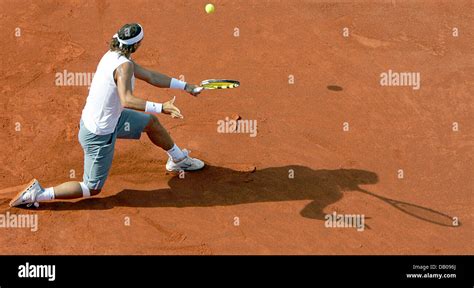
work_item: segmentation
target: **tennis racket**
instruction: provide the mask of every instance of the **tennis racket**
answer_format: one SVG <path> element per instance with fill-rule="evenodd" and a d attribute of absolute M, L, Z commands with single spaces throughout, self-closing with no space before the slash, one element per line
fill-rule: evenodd
<path fill-rule="evenodd" d="M 240 82 L 235 80 L 219 79 L 208 79 L 210 80 L 205 80 L 200 83 L 199 87 L 197 87 L 192 91 L 195 93 L 199 93 L 205 89 L 207 90 L 220 89 L 229 89 L 236 88 L 240 86 Z"/>

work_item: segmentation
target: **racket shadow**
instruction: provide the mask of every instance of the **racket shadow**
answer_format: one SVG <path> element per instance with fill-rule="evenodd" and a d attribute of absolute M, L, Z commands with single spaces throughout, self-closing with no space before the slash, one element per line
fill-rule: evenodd
<path fill-rule="evenodd" d="M 441 212 L 429 208 L 414 204 L 396 200 L 384 197 L 363 189 L 362 188 L 358 188 L 354 190 L 374 197 L 379 199 L 390 205 L 398 210 L 418 219 L 438 225 L 448 227 L 458 227 L 462 225 L 459 221 L 456 226 L 452 223 L 454 223 L 453 217 Z"/>

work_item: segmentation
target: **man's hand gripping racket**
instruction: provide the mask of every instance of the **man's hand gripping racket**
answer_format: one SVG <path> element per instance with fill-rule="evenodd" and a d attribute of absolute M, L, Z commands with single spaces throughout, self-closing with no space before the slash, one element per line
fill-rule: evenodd
<path fill-rule="evenodd" d="M 185 90 L 192 95 L 195 96 L 199 95 L 203 90 L 224 89 L 229 89 L 236 88 L 240 86 L 240 82 L 235 80 L 217 79 L 208 79 L 210 80 L 205 80 L 201 82 L 199 86 L 195 85 L 187 84 Z M 162 111 L 166 114 L 170 114 L 174 118 L 184 118 L 181 113 L 179 109 L 174 105 L 175 97 L 173 99 L 167 102 L 163 103 Z"/>

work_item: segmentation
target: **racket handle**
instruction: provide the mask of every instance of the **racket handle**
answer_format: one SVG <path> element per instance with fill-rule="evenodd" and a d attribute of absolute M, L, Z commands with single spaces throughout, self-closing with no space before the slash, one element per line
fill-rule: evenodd
<path fill-rule="evenodd" d="M 198 93 L 202 92 L 203 89 L 204 91 L 204 87 L 197 87 L 193 89 L 193 93 Z"/>

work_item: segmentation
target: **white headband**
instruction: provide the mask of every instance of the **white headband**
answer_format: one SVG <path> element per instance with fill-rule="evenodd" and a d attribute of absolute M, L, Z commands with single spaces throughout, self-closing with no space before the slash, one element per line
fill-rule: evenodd
<path fill-rule="evenodd" d="M 119 34 L 114 34 L 113 38 L 116 38 L 120 44 L 120 48 L 122 48 L 122 45 L 132 45 L 142 40 L 144 36 L 144 31 L 141 25 L 139 23 L 138 25 L 141 29 L 140 33 L 136 36 L 132 38 L 124 40 L 120 39 L 118 35 Z"/>

